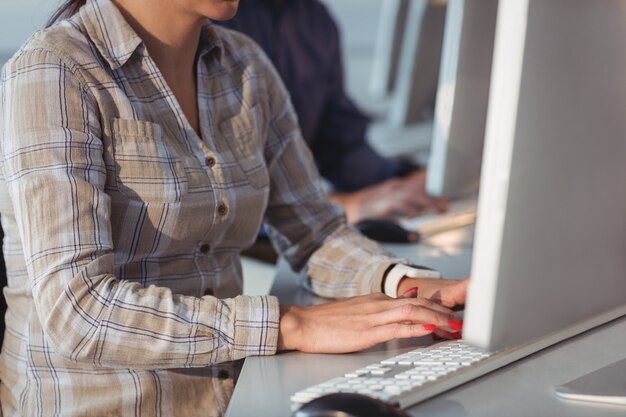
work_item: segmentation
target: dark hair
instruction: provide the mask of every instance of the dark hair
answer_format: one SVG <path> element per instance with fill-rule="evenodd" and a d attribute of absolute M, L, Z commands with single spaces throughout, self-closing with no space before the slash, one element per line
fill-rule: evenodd
<path fill-rule="evenodd" d="M 72 16 L 77 13 L 80 8 L 86 3 L 86 0 L 66 0 L 53 14 L 49 19 L 46 24 L 46 28 L 51 26 L 57 22 L 64 19 Z"/>

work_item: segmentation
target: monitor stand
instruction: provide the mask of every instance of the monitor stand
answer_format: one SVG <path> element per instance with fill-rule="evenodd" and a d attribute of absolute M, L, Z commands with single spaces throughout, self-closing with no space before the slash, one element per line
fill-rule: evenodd
<path fill-rule="evenodd" d="M 558 397 L 570 400 L 587 401 L 626 406 L 626 358 L 625 358 L 581 377 L 561 386 L 555 388 L 555 392 Z"/>

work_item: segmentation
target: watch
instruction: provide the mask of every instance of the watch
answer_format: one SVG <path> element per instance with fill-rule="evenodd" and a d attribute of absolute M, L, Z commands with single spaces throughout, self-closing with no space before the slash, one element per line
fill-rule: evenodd
<path fill-rule="evenodd" d="M 437 271 L 434 270 L 416 267 L 400 264 L 396 264 L 389 270 L 384 278 L 384 283 L 383 285 L 384 293 L 390 297 L 397 298 L 397 291 L 398 285 L 402 278 L 406 277 L 413 278 L 441 278 L 441 274 Z"/>

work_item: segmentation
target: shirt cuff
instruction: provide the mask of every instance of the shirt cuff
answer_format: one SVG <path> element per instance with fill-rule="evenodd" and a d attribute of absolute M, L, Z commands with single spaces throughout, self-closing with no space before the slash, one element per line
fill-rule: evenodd
<path fill-rule="evenodd" d="M 277 350 L 280 314 L 279 304 L 278 299 L 274 296 L 239 296 L 234 299 L 235 301 L 234 339 L 231 350 L 231 360 L 235 360 L 251 356 L 274 355 Z"/>
<path fill-rule="evenodd" d="M 390 297 L 397 298 L 397 290 L 399 282 L 405 277 L 414 278 L 441 278 L 441 274 L 437 271 L 428 269 L 414 267 L 400 264 L 397 264 L 391 268 L 383 279 L 383 285 L 384 293 Z"/>

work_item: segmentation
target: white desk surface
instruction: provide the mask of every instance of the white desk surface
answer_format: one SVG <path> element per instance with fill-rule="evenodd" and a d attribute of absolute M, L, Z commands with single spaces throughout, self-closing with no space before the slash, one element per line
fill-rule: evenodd
<path fill-rule="evenodd" d="M 617 320 L 551 347 L 416 405 L 408 410 L 412 416 L 498 416 L 573 416 L 626 416 L 626 407 L 561 400 L 553 394 L 553 388 L 626 357 L 626 317 Z M 355 369 L 412 349 L 417 345 L 433 343 L 428 337 L 386 343 L 363 352 L 339 355 L 325 355 L 291 352 L 265 357 L 251 357 L 246 359 L 225 417 L 289 417 L 292 412 L 289 396 L 297 391 Z M 438 269 L 447 277 L 461 277 L 469 275 L 471 258 L 472 228 L 465 228 L 431 238 L 426 244 L 412 245 L 387 245 L 388 249 L 399 255 Z M 298 286 L 285 263 L 280 263 L 272 292 L 284 303 L 304 305 L 320 302 L 318 298 Z"/>

